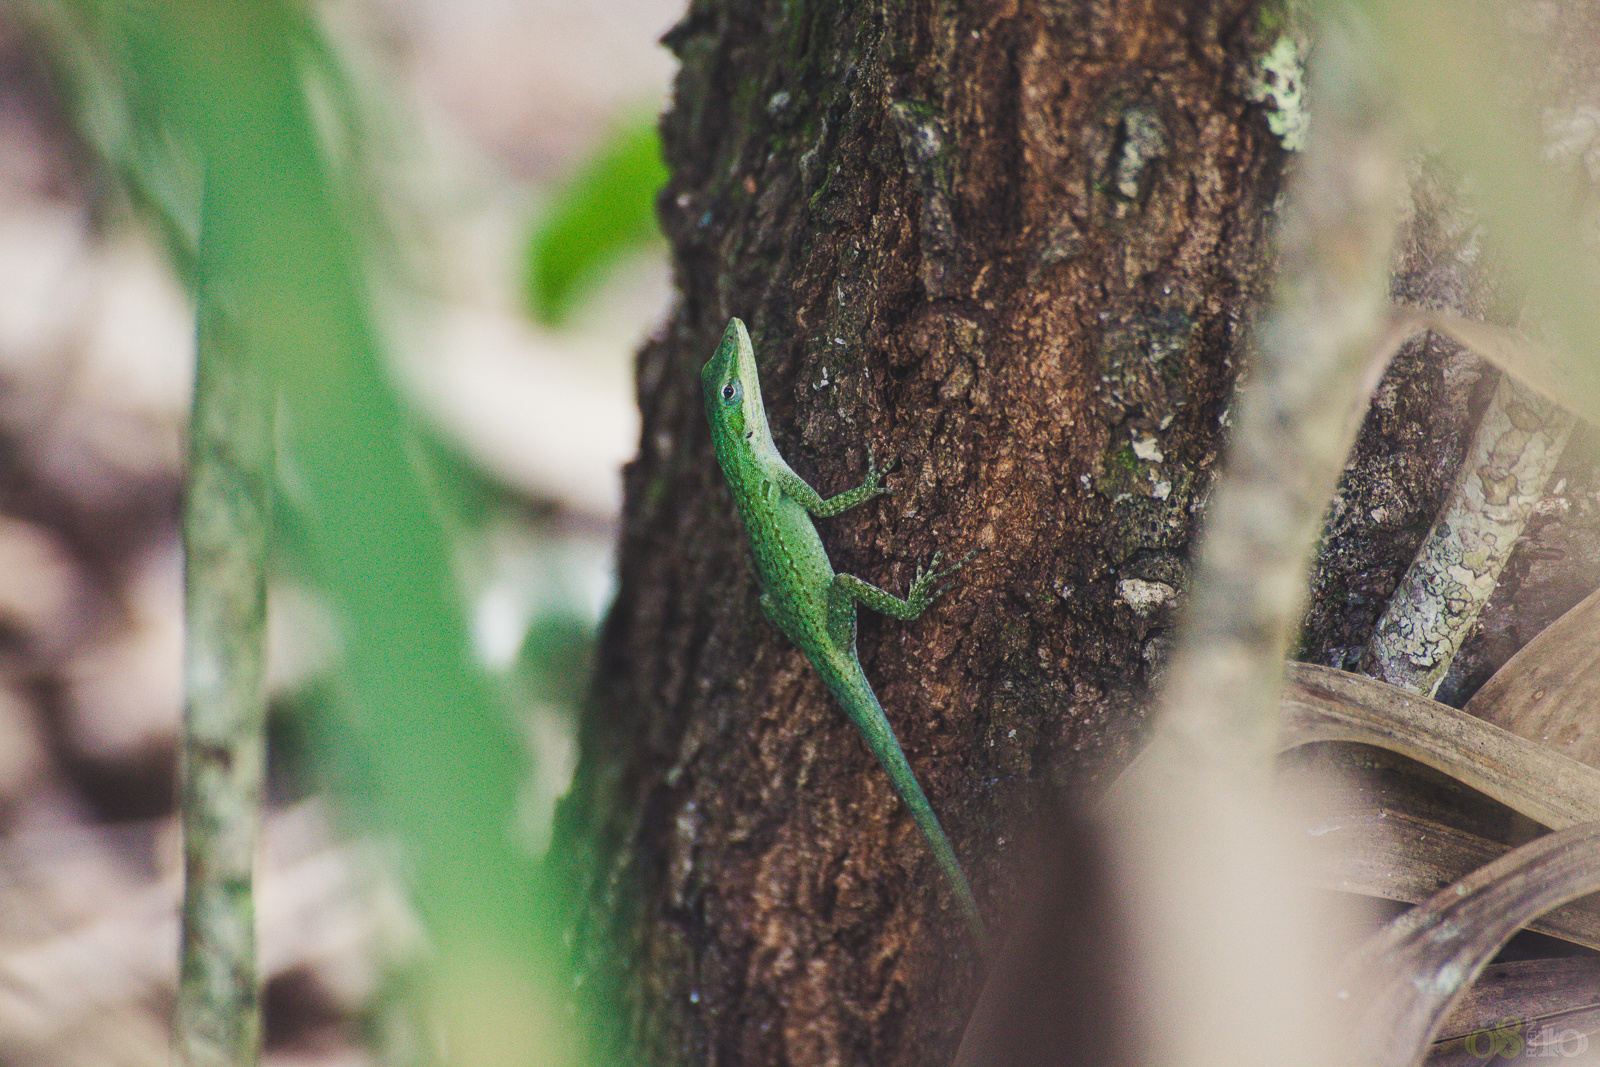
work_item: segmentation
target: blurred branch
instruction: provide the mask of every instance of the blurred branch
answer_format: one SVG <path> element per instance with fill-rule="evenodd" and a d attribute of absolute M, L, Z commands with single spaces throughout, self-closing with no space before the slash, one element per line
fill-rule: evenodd
<path fill-rule="evenodd" d="M 1596 378 L 1594 364 L 1573 360 L 1566 352 L 1525 335 L 1495 325 L 1466 318 L 1445 310 L 1414 307 L 1396 308 L 1396 322 L 1399 327 L 1416 330 L 1431 329 L 1450 338 L 1544 398 L 1592 424 L 1600 425 L 1600 382 Z"/>
<path fill-rule="evenodd" d="M 552 909 L 531 861 L 511 836 L 520 778 L 527 764 L 509 716 L 474 659 L 447 536 L 447 505 L 422 484 L 410 420 L 388 378 L 368 299 L 361 237 L 335 181 L 307 101 L 302 56 L 309 24 L 287 0 L 184 1 L 152 7 L 118 4 L 120 41 L 109 52 L 129 55 L 130 73 L 204 159 L 208 269 L 228 284 L 221 294 L 251 357 L 281 392 L 287 496 L 299 507 L 309 557 L 339 617 L 349 698 L 310 723 L 326 766 L 361 767 L 361 779 L 339 783 L 375 803 L 366 811 L 399 837 L 423 913 L 435 936 L 454 1059 L 461 1063 L 562 1062 L 569 1020 L 557 1007 Z"/>
<path fill-rule="evenodd" d="M 339 611 L 349 675 L 360 712 L 349 725 L 367 749 L 378 787 L 411 845 L 430 908 L 461 930 L 477 919 L 506 919 L 530 904 L 529 882 L 518 872 L 532 867 L 493 837 L 477 837 L 489 820 L 501 832 L 513 804 L 520 761 L 507 720 L 472 661 L 439 511 L 419 482 L 408 421 L 386 376 L 366 303 L 356 240 L 324 164 L 295 61 L 297 24 L 285 5 L 269 0 L 214 5 L 197 2 L 141 11 L 139 22 L 126 26 L 128 48 L 205 160 L 208 250 L 244 342 L 282 393 L 291 495 L 300 507 L 314 562 Z M 477 770 L 474 790 L 444 791 L 432 776 L 446 768 L 454 775 Z"/>
<path fill-rule="evenodd" d="M 1137 934 L 1154 1027 L 1150 1063 L 1328 1062 L 1336 1057 L 1336 1035 L 1324 1029 L 1323 1004 L 1308 977 L 1319 968 L 1313 923 L 1289 894 L 1267 790 L 1276 758 L 1285 655 L 1303 613 L 1311 555 L 1374 382 L 1404 337 L 1389 313 L 1388 283 L 1402 185 L 1395 123 L 1376 79 L 1357 11 L 1330 4 L 1319 24 L 1310 79 L 1313 120 L 1280 226 L 1274 302 L 1240 391 L 1227 462 L 1211 501 L 1197 555 L 1192 591 L 1149 747 L 1118 782 L 1111 803 L 1122 833 L 1125 890 L 1138 907 Z"/>
<path fill-rule="evenodd" d="M 1440 4 L 1433 0 L 1396 0 L 1378 6 L 1405 89 L 1410 108 L 1426 118 L 1475 178 L 1498 252 L 1517 269 L 1540 315 L 1550 317 L 1563 344 L 1548 347 L 1524 342 L 1494 328 L 1440 314 L 1432 324 L 1508 369 L 1543 397 L 1503 381 L 1484 416 L 1455 490 L 1395 593 L 1368 646 L 1368 658 L 1374 670 L 1389 681 L 1429 695 L 1436 690 L 1486 602 L 1565 445 L 1573 420 L 1561 408 L 1589 417 L 1596 410 L 1600 341 L 1591 325 L 1596 293 L 1594 259 L 1574 237 L 1585 228 L 1571 225 L 1572 199 L 1556 192 L 1554 168 L 1535 157 L 1533 137 L 1517 135 L 1530 121 L 1515 114 L 1498 80 L 1482 76 L 1502 63 L 1506 45 L 1503 11 L 1479 2 Z M 1535 79 L 1541 72 L 1529 68 L 1520 73 Z"/>
<path fill-rule="evenodd" d="M 1600 403 L 1593 391 L 1600 386 L 1600 333 L 1594 329 L 1595 263 L 1578 241 L 1586 227 L 1575 223 L 1571 188 L 1561 183 L 1554 167 L 1539 158 L 1528 130 L 1532 120 L 1517 110 L 1503 88 L 1514 80 L 1537 79 L 1543 71 L 1523 69 L 1502 78 L 1489 73 L 1507 71 L 1506 11 L 1501 5 L 1480 0 L 1388 0 L 1368 5 L 1377 20 L 1405 106 L 1433 136 L 1441 138 L 1450 155 L 1472 175 L 1475 196 L 1490 224 L 1487 237 L 1497 257 L 1513 268 L 1523 289 L 1532 295 L 1537 320 L 1553 329 L 1561 354 L 1548 389 L 1534 376 L 1520 375 L 1529 384 L 1579 414 L 1596 410 Z M 1494 355 L 1462 338 L 1488 359 Z"/>
<path fill-rule="evenodd" d="M 1212 499 L 1196 561 L 1193 596 L 1168 680 L 1152 749 L 1176 765 L 1231 779 L 1237 771 L 1263 786 L 1273 767 L 1284 659 L 1304 608 L 1309 560 L 1376 377 L 1407 335 L 1389 316 L 1388 280 L 1401 188 L 1396 128 L 1349 31 L 1330 18 L 1324 24 L 1313 72 L 1315 114 L 1310 143 L 1292 183 L 1278 239 L 1278 270 L 1272 310 L 1261 328 L 1257 359 L 1241 389 L 1226 466 Z"/>
<path fill-rule="evenodd" d="M 240 335 L 240 323 L 226 304 L 227 277 L 218 273 L 211 246 L 216 239 L 208 209 L 202 215 L 196 383 L 190 426 L 190 466 L 183 522 L 186 556 L 186 689 L 181 796 L 185 854 L 185 883 L 175 1041 L 183 1062 L 193 1065 L 253 1064 L 258 1057 L 261 1031 L 252 888 L 265 761 L 266 588 L 275 458 L 275 396 L 262 367 Z"/>

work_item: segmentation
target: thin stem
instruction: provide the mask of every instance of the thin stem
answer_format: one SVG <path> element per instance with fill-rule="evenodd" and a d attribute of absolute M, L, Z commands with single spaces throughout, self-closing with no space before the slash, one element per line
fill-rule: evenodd
<path fill-rule="evenodd" d="M 185 873 L 175 1040 L 182 1062 L 193 1067 L 254 1064 L 258 1058 L 261 1028 L 252 889 L 264 769 L 266 579 L 274 454 L 272 396 L 220 293 L 203 228 L 197 338 L 197 375 L 191 420 L 189 484 L 185 510 L 187 648 L 182 797 Z"/>

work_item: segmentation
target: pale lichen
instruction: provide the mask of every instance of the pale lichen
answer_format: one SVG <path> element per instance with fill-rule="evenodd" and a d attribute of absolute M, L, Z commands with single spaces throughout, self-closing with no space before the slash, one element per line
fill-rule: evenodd
<path fill-rule="evenodd" d="M 1481 421 L 1460 479 L 1394 594 L 1370 641 L 1369 654 L 1374 672 L 1389 683 L 1433 696 L 1491 593 L 1565 445 L 1574 420 L 1551 403 L 1510 380 L 1503 378 Z"/>
<path fill-rule="evenodd" d="M 1305 67 L 1308 48 L 1296 35 L 1287 33 L 1277 39 L 1273 45 L 1259 60 L 1248 81 L 1247 94 L 1251 100 L 1261 105 L 1269 128 L 1287 151 L 1298 151 L 1303 147 L 1310 119 L 1307 105 Z"/>

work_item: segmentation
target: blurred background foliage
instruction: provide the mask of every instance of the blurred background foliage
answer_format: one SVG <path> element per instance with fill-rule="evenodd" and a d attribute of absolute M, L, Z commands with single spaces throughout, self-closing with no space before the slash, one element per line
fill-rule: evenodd
<path fill-rule="evenodd" d="M 61 173 L 22 187 L 0 233 L 5 276 L 52 300 L 52 285 L 91 289 L 108 277 L 29 276 L 24 210 L 60 214 L 69 254 L 86 257 L 115 242 L 159 247 L 170 284 L 219 292 L 244 326 L 251 355 L 279 384 L 281 436 L 272 613 L 269 854 L 286 817 L 331 788 L 344 830 L 312 829 L 289 852 L 328 848 L 337 863 L 366 872 L 348 891 L 365 902 L 398 880 L 413 891 L 427 926 L 426 952 L 406 947 L 404 908 L 366 909 L 370 936 L 299 954 L 270 946 L 277 860 L 267 858 L 259 909 L 269 978 L 267 1054 L 427 1062 L 445 1040 L 459 1062 L 560 1062 L 572 1054 L 553 899 L 536 877 L 555 798 L 565 788 L 595 628 L 609 593 L 617 466 L 634 448 L 630 351 L 664 305 L 665 280 L 652 203 L 664 178 L 653 123 L 669 62 L 653 45 L 676 6 L 643 0 L 600 15 L 576 5 L 468 5 L 479 39 L 452 5 L 300 4 L 285 0 L 147 5 L 105 0 L 36 0 L 0 21 L 0 47 L 28 76 L 9 80 L 10 105 L 40 116 L 36 147 Z M 118 373 L 161 377 L 158 410 L 136 412 L 165 433 L 136 523 L 49 466 L 61 457 L 61 404 L 26 399 L 79 383 L 97 355 L 33 342 L 16 307 L 0 309 L 7 473 L 4 511 L 59 554 L 63 571 L 90 590 L 63 609 L 61 645 L 22 674 L 72 679 L 89 653 L 125 644 L 126 557 L 175 558 L 175 506 L 192 312 L 179 294 L 158 340 L 115 355 Z M 158 840 L 167 822 L 179 693 L 173 620 L 161 615 L 162 641 L 137 646 L 144 672 L 104 682 L 164 686 L 136 743 L 85 757 L 69 735 L 15 784 L 19 795 L 40 775 L 63 778 L 58 801 L 72 822 L 84 773 L 110 782 L 90 828 L 142 818 Z M 149 1041 L 164 1023 L 159 1005 L 137 1002 L 3 1039 L 39 1062 L 127 1062 L 129 1009 Z M 473 107 L 515 97 L 533 34 L 545 55 L 540 103 L 512 116 Z M 73 934 L 105 913 L 77 908 L 46 930 L 0 928 L 0 953 Z M 418 959 L 427 956 L 450 1032 L 432 1034 L 414 996 Z M 16 684 L 18 728 L 50 736 L 55 709 Z M 115 482 L 129 448 L 96 425 L 95 476 Z M 633 76 L 586 82 L 583 71 L 620 46 Z M 46 844 L 33 889 L 52 892 L 59 855 Z M 87 397 L 80 422 L 129 393 L 114 374 L 106 397 Z M 27 802 L 6 794 L 7 834 L 28 824 Z M 156 881 L 170 885 L 177 859 L 151 844 Z M 179 608 L 166 564 L 154 615 Z M 351 834 L 393 843 L 379 853 L 351 852 Z M 0 1002 L 0 1030 L 29 1004 Z M 126 864 L 115 839 L 105 838 L 106 862 Z M 201 202 L 210 253 L 201 278 Z M 139 798 L 120 795 L 122 778 L 143 784 Z M 137 332 L 127 315 L 110 329 Z"/>
<path fill-rule="evenodd" d="M 528 294 L 530 309 L 539 322 L 559 326 L 569 320 L 578 301 L 595 287 L 607 268 L 627 252 L 656 243 L 660 236 L 654 210 L 655 197 L 667 178 L 654 116 L 646 116 L 615 130 L 563 188 L 545 219 L 535 228 L 528 252 L 529 271 Z"/>

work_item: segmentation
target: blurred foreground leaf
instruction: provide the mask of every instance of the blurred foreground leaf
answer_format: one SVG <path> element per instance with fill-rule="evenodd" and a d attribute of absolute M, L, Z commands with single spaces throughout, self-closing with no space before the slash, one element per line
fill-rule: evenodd
<path fill-rule="evenodd" d="M 559 326 L 568 319 L 580 295 L 602 277 L 604 269 L 627 251 L 644 246 L 656 238 L 655 197 L 668 179 L 653 118 L 639 120 L 616 131 L 583 166 L 556 198 L 550 211 L 532 235 L 527 255 L 529 308 L 540 323 Z"/>
<path fill-rule="evenodd" d="M 310 12 L 285 0 L 178 0 L 164 5 L 85 1 L 71 8 L 107 70 L 103 79 L 153 133 L 182 146 L 165 159 L 197 161 L 205 189 L 207 288 L 236 326 L 240 356 L 278 385 L 286 489 L 293 497 L 307 560 L 337 614 L 344 655 L 344 689 L 325 705 L 333 713 L 308 725 L 325 762 L 366 769 L 364 813 L 402 842 L 412 883 L 436 944 L 439 1003 L 448 1011 L 457 1063 L 566 1063 L 570 1039 L 554 973 L 556 918 L 531 861 L 514 843 L 514 812 L 526 761 L 510 716 L 473 657 L 440 498 L 419 479 L 412 423 L 386 374 L 369 304 L 360 236 L 352 220 L 347 187 L 335 177 L 307 100 L 306 78 L 327 55 Z M 157 172 L 146 179 L 152 187 L 184 189 Z"/>

